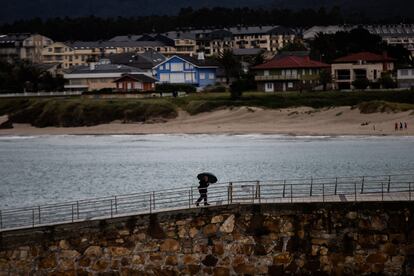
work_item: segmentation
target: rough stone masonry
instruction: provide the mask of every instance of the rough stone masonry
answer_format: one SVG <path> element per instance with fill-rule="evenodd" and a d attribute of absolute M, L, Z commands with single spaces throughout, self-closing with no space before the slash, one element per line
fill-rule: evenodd
<path fill-rule="evenodd" d="M 414 206 L 409 202 L 362 203 L 331 203 L 236 205 L 195 209 L 77 223 L 6 232 L 2 232 L 0 238 L 0 275 L 279 275 L 370 275 L 374 274 L 397 275 L 414 275 Z"/>

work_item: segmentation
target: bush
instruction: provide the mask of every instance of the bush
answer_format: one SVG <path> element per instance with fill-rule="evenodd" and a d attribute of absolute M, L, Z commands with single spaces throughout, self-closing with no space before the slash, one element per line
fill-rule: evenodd
<path fill-rule="evenodd" d="M 379 80 L 379 82 L 383 88 L 388 89 L 392 88 L 396 88 L 397 87 L 396 83 L 393 79 L 389 74 L 383 74 Z"/>
<path fill-rule="evenodd" d="M 196 92 L 196 90 L 195 86 L 188 84 L 172 84 L 164 83 L 162 84 L 157 84 L 155 90 L 156 92 L 171 93 L 180 91 L 188 93 L 192 93 Z"/>
<path fill-rule="evenodd" d="M 368 79 L 364 78 L 366 79 L 358 79 L 352 82 L 352 84 L 355 88 L 360 90 L 364 90 L 368 87 L 370 83 Z"/>
<path fill-rule="evenodd" d="M 227 90 L 225 86 L 219 85 L 217 86 L 209 86 L 204 89 L 204 92 L 226 92 Z"/>
<path fill-rule="evenodd" d="M 246 79 L 240 79 L 233 82 L 230 86 L 230 88 L 231 98 L 236 99 L 240 97 L 241 97 L 243 92 L 256 89 L 256 84 L 253 79 L 249 78 L 244 78 Z"/>

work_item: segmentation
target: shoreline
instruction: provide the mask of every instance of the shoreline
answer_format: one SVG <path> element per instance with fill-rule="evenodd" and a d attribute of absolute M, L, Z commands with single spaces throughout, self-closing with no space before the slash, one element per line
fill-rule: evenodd
<path fill-rule="evenodd" d="M 258 134 L 265 135 L 302 136 L 328 136 L 332 137 L 339 136 L 376 136 L 380 137 L 389 136 L 401 137 L 406 136 L 414 136 L 414 116 L 412 111 L 393 113 L 381 113 L 361 114 L 359 110 L 348 106 L 342 107 L 315 109 L 303 107 L 280 109 L 275 110 L 247 107 L 220 109 L 191 116 L 184 111 L 180 111 L 178 117 L 164 122 L 146 123 L 129 123 L 115 122 L 88 127 L 54 127 L 38 128 L 25 124 L 15 124 L 13 129 L 0 129 L 0 136 L 29 136 L 52 135 L 133 135 L 166 134 L 184 134 L 201 135 L 205 134 L 240 135 Z M 395 131 L 394 126 L 395 122 L 407 122 L 408 129 Z M 4 121 L 8 118 L 4 116 L 0 120 Z"/>

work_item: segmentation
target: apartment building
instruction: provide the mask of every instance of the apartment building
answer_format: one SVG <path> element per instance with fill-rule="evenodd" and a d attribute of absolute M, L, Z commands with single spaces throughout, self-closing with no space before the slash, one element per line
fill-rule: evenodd
<path fill-rule="evenodd" d="M 75 47 L 70 43 L 66 43 L 56 42 L 42 49 L 42 63 L 60 63 L 63 69 L 68 69 L 74 66 L 86 65 L 90 62 L 99 60 L 101 55 L 100 51 L 94 48 Z"/>
<path fill-rule="evenodd" d="M 361 52 L 348 55 L 334 60 L 331 66 L 334 83 L 334 88 L 339 89 L 353 89 L 353 82 L 361 79 L 365 79 L 371 82 L 377 82 L 381 76 L 383 72 L 393 71 L 394 67 L 394 59 L 388 57 L 386 54 L 380 55 L 368 52 Z"/>
<path fill-rule="evenodd" d="M 233 35 L 234 48 L 258 48 L 273 52 L 276 52 L 287 44 L 294 41 L 294 39 L 297 37 L 292 29 L 280 26 L 260 26 L 256 27 L 236 27 L 228 29 Z"/>
<path fill-rule="evenodd" d="M 54 42 L 49 38 L 38 34 L 20 33 L 11 33 L 13 34 L 0 35 L 0 58 L 9 62 L 12 62 L 17 59 L 30 61 L 34 63 L 40 63 L 42 60 L 42 52 L 43 48 L 49 46 Z"/>
<path fill-rule="evenodd" d="M 341 31 L 345 31 L 348 32 L 359 27 L 365 29 L 371 33 L 380 36 L 382 40 L 386 42 L 390 45 L 401 45 L 410 51 L 414 55 L 414 24 L 393 24 L 389 25 L 342 25 L 320 26 L 314 26 L 308 29 L 303 32 L 303 38 L 306 40 L 313 40 L 318 33 L 327 34 L 334 34 Z"/>

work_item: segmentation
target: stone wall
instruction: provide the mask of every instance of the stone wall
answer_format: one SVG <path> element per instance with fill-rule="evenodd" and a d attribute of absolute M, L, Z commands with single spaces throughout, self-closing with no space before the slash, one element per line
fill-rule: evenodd
<path fill-rule="evenodd" d="M 359 274 L 414 275 L 414 208 L 411 202 L 389 203 L 357 203 L 240 205 L 204 208 L 156 214 L 77 223 L 1 233 L 0 248 L 0 275 L 217 275 L 266 275 L 299 274 L 354 275 Z"/>

